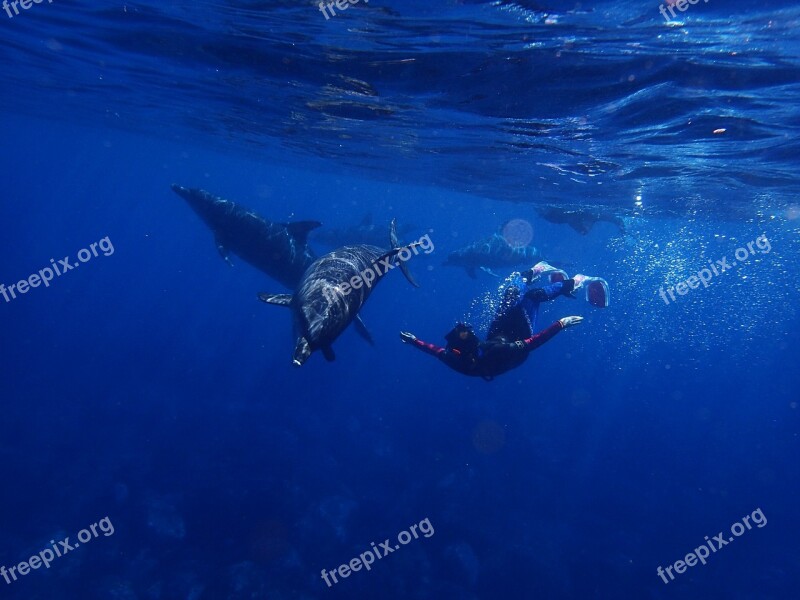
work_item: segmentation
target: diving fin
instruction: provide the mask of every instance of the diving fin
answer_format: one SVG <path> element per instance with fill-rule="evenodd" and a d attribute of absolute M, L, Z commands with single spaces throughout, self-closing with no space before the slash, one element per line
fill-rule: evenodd
<path fill-rule="evenodd" d="M 545 277 L 547 284 L 551 284 L 564 281 L 568 279 L 567 273 L 561 269 L 554 267 L 545 261 L 541 261 L 533 266 L 529 272 L 531 273 L 531 281 L 534 281 L 540 277 Z"/>
<path fill-rule="evenodd" d="M 585 289 L 585 299 L 593 306 L 600 308 L 605 308 L 609 306 L 610 302 L 610 292 L 608 284 L 605 280 L 599 277 L 591 277 L 583 275 L 576 275 L 574 278 L 576 285 L 575 291 L 581 289 Z"/>
<path fill-rule="evenodd" d="M 320 348 L 323 355 L 328 362 L 332 362 L 335 361 L 335 354 L 331 346 L 330 345 Z"/>

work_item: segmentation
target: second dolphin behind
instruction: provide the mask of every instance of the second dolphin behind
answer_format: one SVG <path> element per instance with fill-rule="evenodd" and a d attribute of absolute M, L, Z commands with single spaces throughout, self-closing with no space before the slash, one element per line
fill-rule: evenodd
<path fill-rule="evenodd" d="M 280 223 L 269 221 L 236 203 L 213 195 L 201 189 L 189 189 L 173 184 L 171 189 L 184 199 L 213 232 L 218 252 L 230 265 L 229 253 L 233 252 L 239 257 L 289 288 L 294 289 L 303 274 L 316 257 L 307 244 L 308 232 L 321 225 L 316 221 L 303 221 L 292 223 Z"/>

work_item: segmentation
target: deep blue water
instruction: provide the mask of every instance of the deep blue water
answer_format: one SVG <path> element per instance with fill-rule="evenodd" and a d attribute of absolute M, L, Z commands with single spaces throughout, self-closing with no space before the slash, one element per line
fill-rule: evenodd
<path fill-rule="evenodd" d="M 2 22 L 0 280 L 7 287 L 105 238 L 114 250 L 0 305 L 1 407 L 0 567 L 10 568 L 107 517 L 114 529 L 8 584 L 0 571 L 0 596 L 15 599 L 159 600 L 360 598 L 471 599 L 673 598 L 791 599 L 800 587 L 799 447 L 800 264 L 798 3 L 718 1 L 689 5 L 679 24 L 666 25 L 655 2 L 438 2 L 365 0 L 326 21 L 313 2 L 54 2 L 37 4 Z M 366 216 L 413 226 L 406 241 L 428 233 L 436 249 L 409 262 L 420 289 L 393 272 L 380 284 L 361 313 L 377 343 L 369 347 L 350 327 L 336 343 L 333 364 L 316 352 L 301 369 L 290 365 L 294 341 L 289 311 L 259 303 L 256 293 L 288 290 L 232 255 L 233 269 L 218 256 L 211 232 L 169 188 L 175 182 L 239 201 L 273 221 L 317 220 L 331 228 L 357 224 Z M 399 342 L 400 330 L 437 344 L 457 319 L 469 319 L 483 332 L 500 279 L 441 265 L 451 251 L 494 233 L 512 218 L 527 221 L 542 255 L 569 270 L 608 278 L 613 303 L 602 311 L 580 300 L 558 299 L 542 308 L 540 328 L 565 315 L 583 315 L 585 322 L 554 337 L 517 369 L 490 382 L 467 378 Z M 433 531 L 328 588 L 320 576 L 427 518 Z M 761 522 L 667 584 L 656 574 L 746 516 Z M 541 206 L 611 212 L 625 220 L 625 233 L 603 221 L 585 235 L 539 216 Z M 666 305 L 658 294 L 725 256 L 734 267 Z M 758 239 L 769 241 L 739 263 L 733 254 Z M 331 249 L 311 238 L 317 254 Z"/>

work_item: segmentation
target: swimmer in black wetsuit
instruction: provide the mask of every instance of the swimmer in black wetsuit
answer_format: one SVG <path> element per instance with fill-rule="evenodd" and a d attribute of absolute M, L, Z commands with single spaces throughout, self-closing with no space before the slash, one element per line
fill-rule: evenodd
<path fill-rule="evenodd" d="M 505 290 L 502 301 L 490 326 L 486 342 L 481 342 L 470 325 L 459 323 L 445 337 L 448 346 L 443 348 L 424 342 L 409 332 L 401 332 L 400 336 L 402 341 L 438 358 L 451 368 L 465 375 L 481 377 L 488 381 L 501 374 L 520 366 L 527 358 L 528 354 L 551 339 L 563 329 L 579 324 L 584 320 L 581 316 L 569 316 L 558 320 L 541 332 L 533 334 L 532 328 L 540 303 L 551 300 L 562 295 L 573 298 L 576 291 L 584 287 L 584 283 L 588 281 L 592 289 L 586 289 L 587 299 L 596 306 L 607 307 L 608 289 L 604 280 L 577 275 L 569 280 L 563 271 L 555 269 L 546 263 L 539 263 L 524 274 L 515 273 L 511 278 L 517 280 Z M 551 283 L 540 287 L 530 287 L 534 282 L 546 275 Z"/>

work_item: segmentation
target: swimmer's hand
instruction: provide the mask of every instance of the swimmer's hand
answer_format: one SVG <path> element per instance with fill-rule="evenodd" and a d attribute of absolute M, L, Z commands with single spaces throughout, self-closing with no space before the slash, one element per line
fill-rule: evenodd
<path fill-rule="evenodd" d="M 400 332 L 400 337 L 402 342 L 405 343 L 409 343 L 413 342 L 417 340 L 416 336 L 408 332 Z"/>
<path fill-rule="evenodd" d="M 569 316 L 563 318 L 559 320 L 563 328 L 568 328 L 580 324 L 585 318 L 578 316 Z"/>

